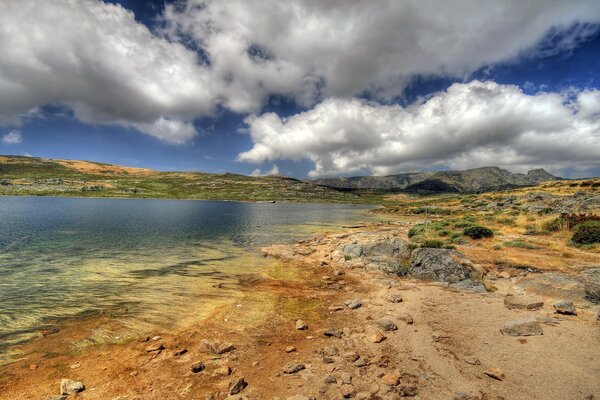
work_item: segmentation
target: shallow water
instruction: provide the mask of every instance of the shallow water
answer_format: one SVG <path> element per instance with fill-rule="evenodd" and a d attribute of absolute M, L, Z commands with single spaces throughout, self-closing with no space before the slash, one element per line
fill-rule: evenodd
<path fill-rule="evenodd" d="M 9 345 L 29 339 L 39 330 L 65 318 L 103 312 L 122 315 L 123 329 L 131 334 L 161 327 L 174 327 L 197 319 L 210 310 L 209 306 L 234 296 L 238 279 L 245 274 L 282 272 L 257 254 L 256 247 L 295 240 L 354 221 L 372 218 L 363 212 L 369 206 L 308 204 L 269 204 L 199 201 L 91 199 L 32 197 L 0 197 L 0 362 L 7 357 Z M 225 290 L 214 289 L 212 283 L 225 282 Z M 98 331 L 98 342 L 101 337 L 115 335 Z"/>

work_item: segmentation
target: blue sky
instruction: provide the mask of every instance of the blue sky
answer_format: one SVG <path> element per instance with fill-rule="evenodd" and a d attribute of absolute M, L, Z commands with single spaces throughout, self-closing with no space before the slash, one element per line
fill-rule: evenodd
<path fill-rule="evenodd" d="M 482 2 L 479 10 L 466 5 L 465 18 L 499 20 L 508 27 L 490 27 L 490 31 L 466 37 L 458 21 L 441 21 L 439 27 L 429 25 L 428 10 L 411 10 L 423 18 L 422 26 L 397 28 L 409 10 L 393 10 L 394 18 L 374 12 L 373 18 L 390 25 L 377 37 L 358 28 L 343 44 L 321 47 L 318 40 L 298 43 L 298 55 L 286 49 L 302 39 L 290 32 L 275 40 L 270 37 L 282 27 L 274 26 L 257 35 L 227 29 L 265 14 L 263 7 L 238 7 L 190 1 L 171 8 L 162 1 L 113 1 L 114 5 L 88 0 L 77 10 L 58 3 L 28 9 L 24 14 L 11 7 L 0 14 L 26 19 L 42 33 L 52 23 L 53 13 L 91 18 L 89 31 L 78 32 L 77 23 L 56 35 L 48 29 L 48 49 L 77 58 L 76 66 L 47 58 L 48 50 L 37 54 L 25 32 L 20 40 L 3 40 L 0 33 L 0 50 L 14 57 L 0 63 L 0 85 L 17 82 L 22 90 L 0 92 L 0 153 L 55 158 L 82 159 L 163 170 L 187 170 L 213 172 L 266 173 L 275 167 L 281 174 L 302 178 L 338 175 L 381 174 L 430 169 L 467 168 L 491 164 L 518 171 L 540 166 L 567 176 L 600 175 L 599 91 L 600 79 L 600 12 L 594 2 L 572 2 L 568 13 L 553 2 L 531 2 L 520 19 L 494 9 L 494 2 Z M 332 18 L 329 10 L 310 9 L 306 2 L 298 1 L 300 7 L 307 7 L 305 24 L 314 19 L 331 24 L 331 35 L 353 6 L 336 3 L 344 11 Z M 440 45 L 456 47 L 447 52 L 432 40 L 415 48 L 414 36 L 425 37 L 437 29 L 460 38 Z M 112 23 L 124 25 L 122 36 L 103 32 L 92 24 L 117 14 Z M 116 54 L 114 63 L 107 61 L 122 43 L 136 44 L 125 64 Z M 29 58 L 32 53 L 46 71 L 58 65 L 56 72 L 36 75 Z M 514 125 L 497 122 L 510 117 L 485 120 L 497 108 L 515 119 Z M 444 113 L 444 126 L 458 126 L 448 130 L 430 122 L 431 110 Z M 129 90 L 129 82 L 139 79 L 147 87 L 157 81 L 157 89 L 148 94 L 146 88 Z M 96 43 L 106 37 L 106 45 L 94 52 L 77 53 L 87 43 Z M 586 145 L 576 150 L 561 152 L 561 145 L 572 140 Z M 249 54 L 248 48 L 257 43 L 263 51 L 260 56 Z M 287 10 L 278 10 L 265 24 L 287 15 Z M 208 25 L 224 27 L 216 34 L 205 30 Z M 159 128 L 161 117 L 174 123 L 167 128 Z M 562 117 L 551 126 L 545 115 Z M 164 74 L 176 66 L 181 75 Z M 249 47 L 242 52 L 234 53 L 240 43 Z M 140 34 L 135 30 L 144 25 L 150 31 Z M 132 11 L 135 19 L 128 19 L 124 9 Z M 305 61 L 314 48 L 314 62 Z M 383 60 L 374 65 L 368 59 L 379 57 Z M 172 91 L 174 78 L 182 87 Z M 472 109 L 460 108 L 472 99 Z M 376 46 L 380 44 L 382 53 L 371 53 Z M 31 76 L 17 74 L 31 68 Z"/>

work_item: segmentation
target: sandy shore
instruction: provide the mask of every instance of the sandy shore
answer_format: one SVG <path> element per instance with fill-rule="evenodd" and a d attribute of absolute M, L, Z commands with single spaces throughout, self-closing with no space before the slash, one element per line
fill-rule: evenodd
<path fill-rule="evenodd" d="M 281 258 L 289 270 L 288 278 L 273 279 L 257 276 L 244 281 L 238 298 L 216 310 L 211 316 L 181 331 L 153 332 L 125 344 L 92 347 L 81 353 L 73 353 L 71 343 L 91 333 L 99 323 L 110 324 L 111 319 L 83 321 L 34 341 L 23 347 L 24 358 L 0 369 L 0 399 L 59 399 L 61 379 L 83 382 L 85 390 L 67 398 L 96 399 L 222 399 L 230 397 L 253 399 L 337 399 L 341 398 L 390 399 L 405 397 L 426 399 L 600 399 L 600 324 L 597 320 L 597 305 L 576 301 L 577 315 L 556 315 L 551 303 L 558 300 L 550 295 L 538 297 L 543 304 L 532 309 L 508 308 L 505 296 L 521 278 L 509 277 L 495 280 L 495 293 L 457 289 L 446 284 L 409 279 L 353 264 L 351 268 L 336 256 L 341 245 L 354 243 L 361 233 L 378 236 L 405 235 L 406 225 L 382 226 L 373 225 L 348 229 L 348 233 L 331 235 L 289 246 L 274 246 L 264 250 L 266 256 Z M 544 334 L 532 336 L 511 336 L 500 332 L 506 321 L 537 317 Z"/>

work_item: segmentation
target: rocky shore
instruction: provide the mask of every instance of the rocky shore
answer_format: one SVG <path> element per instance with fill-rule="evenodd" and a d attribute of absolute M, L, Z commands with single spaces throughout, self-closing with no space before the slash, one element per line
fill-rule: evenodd
<path fill-rule="evenodd" d="M 411 248 L 405 237 L 410 223 L 397 222 L 388 224 L 361 224 L 347 228 L 347 232 L 263 249 L 264 256 L 278 258 L 295 274 L 296 279 L 249 278 L 239 299 L 182 332 L 153 332 L 130 343 L 92 348 L 80 355 L 67 351 L 69 341 L 86 334 L 93 327 L 79 326 L 49 335 L 24 348 L 24 359 L 0 369 L 0 399 L 338 399 L 342 398 L 371 399 L 600 399 L 600 326 L 598 305 L 589 301 L 588 288 L 599 282 L 600 270 L 589 268 L 577 275 L 512 268 L 494 272 L 452 249 Z M 50 349 L 61 354 L 48 358 Z"/>

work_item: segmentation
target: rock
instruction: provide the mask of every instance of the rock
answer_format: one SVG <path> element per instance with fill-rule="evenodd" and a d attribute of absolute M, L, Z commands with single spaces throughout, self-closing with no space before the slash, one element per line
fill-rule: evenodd
<path fill-rule="evenodd" d="M 467 364 L 474 365 L 479 365 L 481 364 L 480 360 L 476 358 L 471 356 L 468 356 L 464 358 L 464 360 Z"/>
<path fill-rule="evenodd" d="M 49 396 L 45 397 L 45 400 L 65 400 L 69 397 L 66 395 L 51 395 L 53 396 Z"/>
<path fill-rule="evenodd" d="M 284 368 L 283 373 L 288 374 L 294 374 L 299 372 L 305 369 L 305 366 L 302 364 L 298 363 L 294 363 L 289 365 Z"/>
<path fill-rule="evenodd" d="M 362 245 L 358 244 L 347 244 L 349 245 L 344 245 L 342 248 L 342 254 L 347 258 L 358 258 L 362 256 L 363 250 Z"/>
<path fill-rule="evenodd" d="M 198 373 L 204 370 L 205 369 L 205 365 L 201 362 L 195 362 L 191 367 L 191 371 L 194 373 Z"/>
<path fill-rule="evenodd" d="M 407 275 L 417 278 L 436 281 L 453 283 L 470 278 L 473 268 L 471 263 L 467 260 L 465 256 L 455 250 L 448 249 L 428 248 L 419 248 L 413 250 L 409 269 L 408 267 Z"/>
<path fill-rule="evenodd" d="M 68 379 L 62 379 L 60 385 L 60 391 L 62 395 L 74 395 L 85 390 L 85 385 L 81 382 L 75 381 Z"/>
<path fill-rule="evenodd" d="M 478 396 L 473 396 L 465 392 L 455 392 L 453 395 L 452 400 L 476 400 L 481 398 Z"/>
<path fill-rule="evenodd" d="M 334 311 L 332 312 L 340 311 L 344 309 L 344 307 L 339 305 L 335 305 L 337 306 L 332 306 L 327 309 L 330 311 Z"/>
<path fill-rule="evenodd" d="M 543 330 L 539 322 L 532 319 L 524 319 L 522 320 L 507 321 L 504 325 L 500 330 L 502 334 L 512 336 L 528 336 L 543 335 Z"/>
<path fill-rule="evenodd" d="M 176 351 L 172 354 L 176 357 L 178 357 L 182 355 L 187 353 L 188 351 L 188 349 L 181 349 Z"/>
<path fill-rule="evenodd" d="M 340 389 L 340 392 L 344 398 L 351 398 L 355 396 L 356 395 L 356 391 L 354 387 L 352 385 L 346 384 L 347 385 L 342 385 Z"/>
<path fill-rule="evenodd" d="M 38 369 L 38 365 L 36 364 L 30 364 L 29 367 L 30 370 L 36 370 Z"/>
<path fill-rule="evenodd" d="M 506 296 L 504 299 L 504 303 L 507 308 L 512 309 L 537 310 L 543 307 L 544 303 L 541 299 L 529 296 L 514 295 L 512 296 Z"/>
<path fill-rule="evenodd" d="M 308 324 L 302 320 L 300 319 L 299 318 L 296 322 L 295 327 L 297 330 L 304 330 L 308 329 Z"/>
<path fill-rule="evenodd" d="M 397 373 L 394 372 L 390 373 L 386 373 L 381 379 L 382 383 L 389 386 L 395 386 L 399 384 L 400 382 L 400 375 Z"/>
<path fill-rule="evenodd" d="M 380 343 L 386 339 L 386 337 L 382 332 L 377 329 L 371 329 L 367 337 L 370 342 L 375 343 Z"/>
<path fill-rule="evenodd" d="M 336 329 L 329 329 L 323 332 L 326 337 L 332 337 L 341 338 L 343 334 L 344 333 L 340 330 Z"/>
<path fill-rule="evenodd" d="M 327 347 L 323 349 L 323 354 L 333 357 L 338 355 L 339 351 L 336 347 Z"/>
<path fill-rule="evenodd" d="M 378 321 L 378 326 L 384 331 L 394 331 L 398 329 L 397 325 L 389 319 L 387 318 L 383 318 Z"/>
<path fill-rule="evenodd" d="M 336 380 L 335 376 L 330 375 L 323 381 L 327 384 L 333 384 L 337 383 L 337 378 Z"/>
<path fill-rule="evenodd" d="M 354 352 L 347 352 L 343 354 L 344 359 L 345 359 L 349 362 L 353 362 L 359 359 L 360 357 L 358 353 Z"/>
<path fill-rule="evenodd" d="M 575 307 L 572 301 L 568 300 L 563 300 L 561 301 L 555 302 L 553 305 L 554 308 L 556 313 L 566 315 L 577 315 L 577 312 Z"/>
<path fill-rule="evenodd" d="M 245 381 L 243 377 L 242 378 L 238 378 L 232 381 L 231 385 L 230 386 L 229 393 L 230 395 L 234 395 L 239 393 L 245 389 L 248 385 L 249 384 Z"/>
<path fill-rule="evenodd" d="M 413 318 L 410 314 L 406 313 L 400 313 L 399 315 L 398 313 L 397 319 L 404 322 L 408 325 L 412 325 L 414 322 Z"/>
<path fill-rule="evenodd" d="M 285 350 L 287 354 L 288 353 L 291 353 L 296 351 L 297 350 L 296 347 L 292 346 L 287 346 Z"/>
<path fill-rule="evenodd" d="M 360 300 L 349 300 L 343 303 L 350 309 L 356 309 L 361 307 L 362 305 L 362 301 Z"/>
<path fill-rule="evenodd" d="M 151 339 L 154 341 L 160 341 L 161 339 L 161 337 L 159 336 L 155 336 Z"/>
<path fill-rule="evenodd" d="M 352 375 L 347 372 L 342 372 L 341 376 L 341 380 L 343 384 L 351 384 L 352 382 Z"/>
<path fill-rule="evenodd" d="M 219 355 L 235 350 L 235 345 L 228 343 L 224 343 L 216 341 L 210 341 L 204 340 L 201 342 L 200 349 L 201 351 L 206 353 Z"/>
<path fill-rule="evenodd" d="M 162 343 L 155 343 L 146 347 L 145 350 L 147 352 L 157 352 L 159 353 L 166 348 L 165 347 Z"/>
<path fill-rule="evenodd" d="M 501 381 L 505 378 L 505 376 L 504 372 L 500 369 L 496 367 L 493 367 L 483 372 L 485 373 L 485 374 L 494 379 Z"/>
<path fill-rule="evenodd" d="M 232 370 L 231 369 L 229 366 L 225 365 L 219 367 L 214 370 L 212 376 L 215 377 L 222 377 L 231 375 Z"/>
<path fill-rule="evenodd" d="M 392 303 L 400 303 L 403 301 L 403 297 L 401 295 L 395 294 L 389 294 L 387 298 L 388 301 Z"/>
<path fill-rule="evenodd" d="M 369 360 L 364 358 L 360 358 L 354 362 L 353 365 L 356 367 L 361 368 L 366 366 L 369 365 Z"/>

